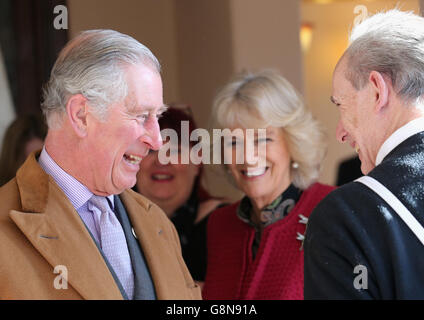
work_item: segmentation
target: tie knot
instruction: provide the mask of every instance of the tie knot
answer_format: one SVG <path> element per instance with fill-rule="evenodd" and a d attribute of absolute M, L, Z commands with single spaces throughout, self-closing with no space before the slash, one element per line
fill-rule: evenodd
<path fill-rule="evenodd" d="M 89 208 L 91 211 L 90 204 L 95 207 L 99 209 L 102 213 L 107 212 L 108 209 L 110 208 L 107 200 L 106 197 L 94 195 L 90 198 L 89 203 Z"/>

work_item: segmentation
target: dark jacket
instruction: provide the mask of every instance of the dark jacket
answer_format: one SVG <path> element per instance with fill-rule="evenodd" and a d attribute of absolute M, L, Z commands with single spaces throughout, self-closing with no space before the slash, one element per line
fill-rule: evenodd
<path fill-rule="evenodd" d="M 305 299 L 424 299 L 424 247 L 397 214 L 385 201 L 363 184 L 353 181 L 337 189 L 328 195 L 316 208 L 311 215 L 307 229 L 305 243 Z M 393 149 L 369 175 L 387 187 L 410 211 L 420 224 L 424 225 L 424 131 L 410 137 Z"/>

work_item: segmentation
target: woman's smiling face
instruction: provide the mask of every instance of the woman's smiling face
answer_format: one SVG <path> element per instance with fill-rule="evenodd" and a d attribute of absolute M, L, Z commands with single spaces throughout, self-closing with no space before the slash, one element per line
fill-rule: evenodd
<path fill-rule="evenodd" d="M 234 136 L 232 146 L 224 146 L 224 148 L 231 148 L 232 154 L 232 161 L 227 167 L 238 187 L 242 191 L 251 199 L 262 206 L 266 206 L 281 194 L 291 183 L 290 172 L 290 155 L 285 141 L 283 129 L 270 126 L 266 128 L 266 137 L 261 137 L 261 135 L 255 135 L 255 156 L 257 160 L 254 164 L 248 164 L 246 160 L 248 156 L 246 153 L 246 137 L 248 136 L 245 128 L 233 128 Z M 236 141 L 240 141 L 244 148 L 244 163 L 238 165 L 235 160 L 237 152 L 236 147 Z M 261 154 L 260 150 L 266 150 L 265 154 Z M 265 144 L 265 148 L 261 148 L 262 145 Z M 249 155 L 251 159 L 254 157 Z"/>

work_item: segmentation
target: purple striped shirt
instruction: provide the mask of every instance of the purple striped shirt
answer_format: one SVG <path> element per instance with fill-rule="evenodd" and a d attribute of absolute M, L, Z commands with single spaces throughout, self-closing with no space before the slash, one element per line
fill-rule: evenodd
<path fill-rule="evenodd" d="M 76 179 L 63 170 L 50 156 L 44 146 L 39 157 L 38 162 L 45 172 L 52 177 L 65 194 L 83 221 L 90 231 L 99 245 L 100 234 L 97 228 L 94 220 L 93 213 L 89 211 L 87 201 L 94 195 L 89 189 Z M 112 195 L 107 196 L 109 204 L 112 206 L 112 212 L 114 207 L 114 196 Z"/>

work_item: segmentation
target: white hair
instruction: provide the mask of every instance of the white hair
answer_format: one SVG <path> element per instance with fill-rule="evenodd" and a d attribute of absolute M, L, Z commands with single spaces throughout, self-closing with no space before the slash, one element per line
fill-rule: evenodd
<path fill-rule="evenodd" d="M 274 70 L 263 70 L 255 73 L 245 72 L 237 75 L 225 86 L 219 92 L 214 100 L 212 110 L 212 128 L 234 128 L 238 127 L 249 128 L 265 128 L 270 126 L 282 128 L 292 161 L 298 162 L 299 166 L 296 170 L 290 166 L 292 182 L 298 188 L 305 189 L 318 180 L 321 166 L 326 153 L 325 133 L 322 127 L 305 106 L 300 96 L 291 84 Z"/>
<path fill-rule="evenodd" d="M 42 110 L 46 118 L 49 128 L 61 126 L 61 120 L 66 111 L 66 104 L 70 96 L 81 93 L 89 102 L 97 116 L 102 119 L 106 116 L 109 105 L 125 98 L 128 90 L 125 77 L 125 66 L 134 65 L 139 63 L 148 64 L 160 73 L 160 64 L 157 59 L 149 49 L 131 37 L 112 30 L 90 30 L 81 33 L 67 44 L 61 51 L 52 69 L 50 78 L 43 90 Z"/>
<path fill-rule="evenodd" d="M 397 94 L 409 101 L 417 101 L 424 93 L 424 18 L 409 12 L 404 12 L 394 9 L 389 11 L 375 14 L 353 28 L 350 37 L 350 45 L 344 55 L 347 59 L 347 70 L 346 77 L 356 90 L 360 90 L 367 82 L 370 71 L 376 71 L 389 77 Z"/>

